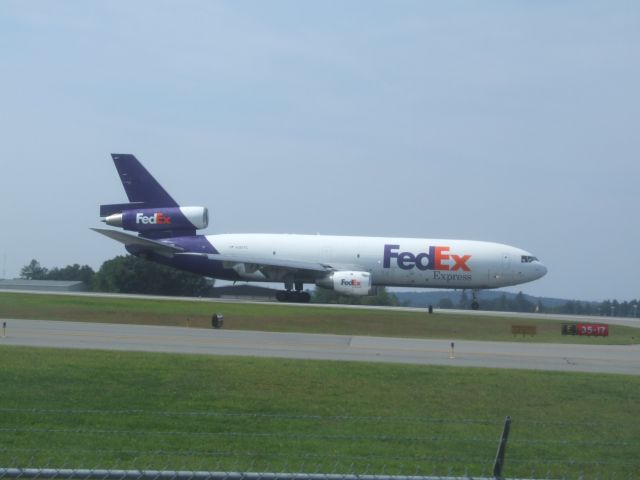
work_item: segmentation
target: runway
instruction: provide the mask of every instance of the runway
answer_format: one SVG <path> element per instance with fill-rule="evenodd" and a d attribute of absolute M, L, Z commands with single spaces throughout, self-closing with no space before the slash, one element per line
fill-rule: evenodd
<path fill-rule="evenodd" d="M 614 373 L 640 375 L 640 345 L 626 346 L 604 346 L 465 341 L 455 341 L 454 358 L 451 358 L 451 342 L 444 340 L 434 340 L 352 336 L 202 329 L 191 328 L 31 320 L 6 319 L 8 336 L 0 339 L 0 348 L 4 345 L 14 345 L 43 347 L 157 352 L 214 355 L 232 355 L 302 359 L 357 361 L 469 367 L 502 368 L 572 372 Z"/>

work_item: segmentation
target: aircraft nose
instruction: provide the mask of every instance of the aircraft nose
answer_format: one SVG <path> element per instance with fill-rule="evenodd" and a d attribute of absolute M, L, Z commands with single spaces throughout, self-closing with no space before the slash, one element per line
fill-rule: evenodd
<path fill-rule="evenodd" d="M 539 261 L 537 266 L 536 264 L 535 270 L 536 278 L 540 278 L 546 275 L 547 271 L 547 267 Z"/>

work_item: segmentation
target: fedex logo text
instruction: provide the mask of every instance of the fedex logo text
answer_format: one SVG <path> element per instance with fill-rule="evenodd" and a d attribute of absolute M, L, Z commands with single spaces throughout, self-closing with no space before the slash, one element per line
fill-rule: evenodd
<path fill-rule="evenodd" d="M 355 287 L 359 287 L 361 286 L 361 282 L 359 280 L 353 279 L 351 280 L 341 279 L 341 285 L 346 286 Z"/>
<path fill-rule="evenodd" d="M 160 225 L 164 224 L 166 225 L 171 224 L 171 217 L 168 216 L 160 212 L 154 214 L 150 216 L 146 216 L 142 213 L 138 212 L 136 215 L 136 224 L 145 224 L 145 225 L 149 224 L 153 225 L 157 224 Z"/>
<path fill-rule="evenodd" d="M 409 252 L 398 252 L 400 246 L 387 244 L 384 247 L 383 268 L 391 268 L 391 260 L 395 259 L 397 265 L 400 269 L 409 270 L 416 268 L 422 271 L 430 270 L 445 271 L 455 271 L 460 270 L 468 272 L 471 270 L 467 264 L 472 255 L 457 255 L 449 253 L 450 247 L 446 246 L 430 246 L 427 252 L 421 252 L 417 254 Z"/>

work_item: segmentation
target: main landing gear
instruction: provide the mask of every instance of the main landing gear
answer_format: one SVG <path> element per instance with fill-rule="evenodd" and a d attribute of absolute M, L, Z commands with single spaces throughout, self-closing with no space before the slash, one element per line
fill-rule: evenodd
<path fill-rule="evenodd" d="M 471 309 L 474 310 L 479 310 L 480 306 L 477 297 L 478 290 L 474 289 L 473 291 L 472 289 L 472 296 Z"/>
<path fill-rule="evenodd" d="M 309 303 L 311 297 L 309 293 L 303 291 L 303 282 L 295 282 L 295 285 L 293 281 L 285 281 L 285 290 L 278 291 L 276 294 L 276 299 L 280 302 L 305 303 Z M 295 286 L 295 292 L 291 289 Z"/>
<path fill-rule="evenodd" d="M 309 292 L 299 291 L 285 290 L 281 290 L 276 293 L 276 299 L 280 302 L 303 303 L 309 303 L 311 298 Z"/>

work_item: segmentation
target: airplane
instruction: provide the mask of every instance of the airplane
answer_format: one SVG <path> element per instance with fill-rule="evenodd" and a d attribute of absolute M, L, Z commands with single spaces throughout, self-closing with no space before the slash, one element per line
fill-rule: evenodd
<path fill-rule="evenodd" d="M 547 273 L 547 268 L 530 252 L 508 245 L 484 241 L 382 237 L 281 234 L 227 234 L 205 235 L 195 233 L 208 227 L 208 208 L 198 206 L 180 206 L 132 154 L 111 154 L 129 202 L 125 203 L 100 205 L 100 217 L 105 224 L 125 231 L 97 228 L 93 230 L 123 244 L 129 253 L 165 265 L 212 278 L 233 281 L 270 282 L 283 283 L 285 289 L 277 292 L 277 301 L 309 303 L 310 295 L 304 288 L 305 283 L 333 290 L 341 294 L 360 296 L 374 294 L 378 286 L 468 289 L 473 292 L 472 309 L 478 309 L 477 291 L 516 285 L 539 279 Z"/>

